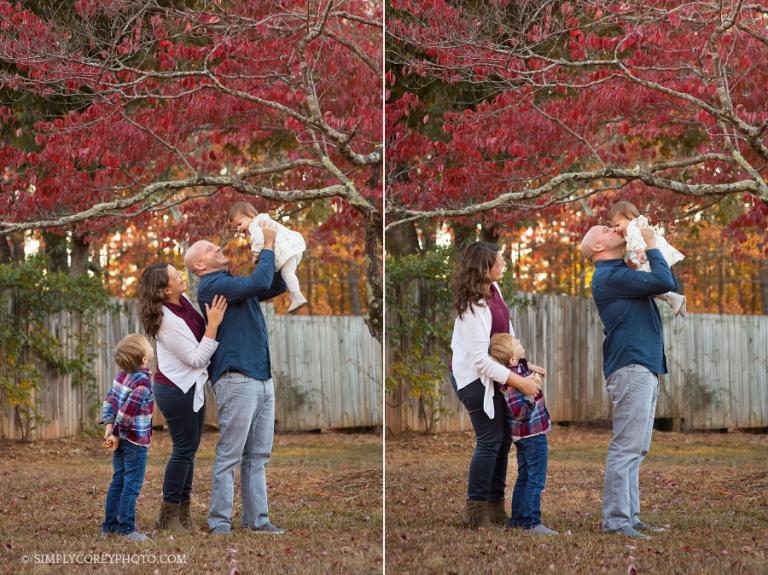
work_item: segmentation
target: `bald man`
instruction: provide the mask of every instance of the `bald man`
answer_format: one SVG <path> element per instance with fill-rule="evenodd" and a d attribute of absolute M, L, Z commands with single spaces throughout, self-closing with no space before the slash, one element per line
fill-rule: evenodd
<path fill-rule="evenodd" d="M 658 532 L 664 529 L 644 524 L 640 519 L 639 465 L 650 448 L 659 383 L 658 376 L 667 372 L 661 318 L 653 296 L 679 289 L 677 283 L 656 244 L 653 230 L 641 229 L 647 247 L 646 254 L 651 267 L 651 273 L 633 270 L 622 259 L 625 252 L 625 238 L 611 226 L 595 226 L 588 231 L 581 242 L 582 253 L 596 265 L 592 281 L 592 294 L 604 327 L 603 366 L 607 390 L 613 404 L 612 438 L 607 453 L 603 505 L 603 531 L 641 539 L 649 538 L 642 532 Z"/>
<path fill-rule="evenodd" d="M 198 288 L 198 301 L 201 310 L 212 303 L 214 295 L 224 295 L 229 306 L 217 334 L 219 345 L 211 360 L 208 370 L 216 398 L 220 437 L 216 447 L 208 521 L 210 532 L 216 536 L 230 533 L 234 494 L 234 475 L 236 465 L 241 464 L 241 492 L 243 508 L 242 526 L 258 532 L 277 534 L 284 532 L 270 522 L 265 469 L 271 455 L 274 429 L 275 402 L 266 326 L 260 303 L 284 292 L 287 288 L 280 274 L 275 274 L 273 250 L 276 232 L 266 223 L 263 228 L 265 242 L 256 269 L 248 276 L 233 276 L 227 271 L 228 261 L 221 248 L 207 241 L 197 241 L 185 253 L 185 264 L 190 271 L 201 278 Z"/>

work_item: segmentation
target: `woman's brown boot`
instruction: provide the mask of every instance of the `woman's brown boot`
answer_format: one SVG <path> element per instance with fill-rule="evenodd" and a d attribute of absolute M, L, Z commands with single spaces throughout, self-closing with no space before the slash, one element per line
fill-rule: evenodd
<path fill-rule="evenodd" d="M 489 502 L 485 501 L 475 501 L 467 500 L 463 518 L 463 524 L 471 529 L 486 528 L 494 527 L 490 519 L 490 511 Z"/>
<path fill-rule="evenodd" d="M 490 520 L 493 524 L 502 526 L 506 524 L 508 517 L 506 514 L 504 500 L 500 500 L 502 501 L 489 502 L 489 514 Z"/>
<path fill-rule="evenodd" d="M 180 505 L 163 501 L 162 506 L 157 524 L 157 528 L 162 531 L 168 531 L 172 533 L 181 533 L 186 530 L 180 521 Z"/>
<path fill-rule="evenodd" d="M 191 504 L 191 500 L 186 500 L 181 502 L 179 510 L 179 518 L 181 523 L 184 528 L 191 531 L 194 527 L 191 516 L 191 509 L 190 511 Z"/>

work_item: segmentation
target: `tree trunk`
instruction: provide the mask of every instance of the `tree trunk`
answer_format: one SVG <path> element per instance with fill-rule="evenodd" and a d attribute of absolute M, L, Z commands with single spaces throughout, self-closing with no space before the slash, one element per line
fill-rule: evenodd
<path fill-rule="evenodd" d="M 436 243 L 435 239 L 436 233 L 436 227 L 433 223 L 429 222 L 423 222 L 421 225 L 422 238 L 421 245 L 424 251 L 428 251 L 434 247 Z"/>
<path fill-rule="evenodd" d="M 362 315 L 362 309 L 359 288 L 359 275 L 354 263 L 348 263 L 348 290 L 350 299 L 351 315 Z"/>
<path fill-rule="evenodd" d="M 451 225 L 453 232 L 453 243 L 457 248 L 462 249 L 468 245 L 476 241 L 477 236 L 475 227 L 466 226 L 454 222 Z"/>
<path fill-rule="evenodd" d="M 386 241 L 386 247 L 389 255 L 400 256 L 408 255 L 418 253 L 420 249 L 418 238 L 417 229 L 414 223 L 408 223 L 397 227 L 387 232 Z"/>
<path fill-rule="evenodd" d="M 481 241 L 492 243 L 497 243 L 501 234 L 502 230 L 500 226 L 482 225 L 480 233 L 480 237 Z"/>
<path fill-rule="evenodd" d="M 724 295 L 724 260 L 722 244 L 721 243 L 718 261 L 718 312 L 721 316 L 724 312 L 724 307 L 723 303 Z"/>
<path fill-rule="evenodd" d="M 368 309 L 366 320 L 370 332 L 378 341 L 382 343 L 383 329 L 383 282 L 380 258 L 381 232 L 381 218 L 374 212 L 372 217 L 366 219 L 365 224 L 366 275 L 368 282 Z"/>
<path fill-rule="evenodd" d="M 24 259 L 24 241 L 23 234 L 19 233 L 11 233 L 6 235 L 0 236 L 0 264 L 19 262 Z"/>
<path fill-rule="evenodd" d="M 762 314 L 768 315 L 768 262 L 762 261 L 759 274 L 760 287 L 760 291 L 762 303 Z"/>
<path fill-rule="evenodd" d="M 312 260 L 308 259 L 306 268 L 307 272 L 306 291 L 307 307 L 309 315 L 313 315 L 312 314 L 313 303 L 312 302 L 314 290 L 313 282 L 314 280 L 312 272 Z"/>
<path fill-rule="evenodd" d="M 69 270 L 67 242 L 67 238 L 65 234 L 53 232 L 45 229 L 42 233 L 44 248 L 44 252 L 50 260 L 51 271 L 58 272 L 68 272 Z"/>
<path fill-rule="evenodd" d="M 89 245 L 82 234 L 73 234 L 71 238 L 71 253 L 69 275 L 75 276 L 87 274 L 89 262 Z"/>
<path fill-rule="evenodd" d="M 757 315 L 757 309 L 758 295 L 760 283 L 759 269 L 758 271 L 754 271 L 751 275 L 750 292 L 750 314 Z"/>

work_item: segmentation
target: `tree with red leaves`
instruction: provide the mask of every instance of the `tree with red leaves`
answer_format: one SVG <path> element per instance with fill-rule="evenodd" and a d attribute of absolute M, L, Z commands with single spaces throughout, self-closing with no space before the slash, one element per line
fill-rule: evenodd
<path fill-rule="evenodd" d="M 381 337 L 381 171 L 382 167 L 381 76 L 382 13 L 379 5 L 362 0 L 283 0 L 276 2 L 191 1 L 187 2 L 77 0 L 73 2 L 31 2 L 20 5 L 0 0 L 0 94 L 2 189 L 0 200 L 0 231 L 7 235 L 34 229 L 65 229 L 82 238 L 129 218 L 134 222 L 172 211 L 182 226 L 187 217 L 200 220 L 228 209 L 218 200 L 236 192 L 295 209 L 306 208 L 311 202 L 326 201 L 333 216 L 324 225 L 364 239 L 369 296 L 369 326 L 374 336 Z"/>
<path fill-rule="evenodd" d="M 533 217 L 545 220 L 571 202 L 592 217 L 580 220 L 585 227 L 604 214 L 603 207 L 619 194 L 637 203 L 655 219 L 670 223 L 735 195 L 744 205 L 742 223 L 763 234 L 768 226 L 768 62 L 767 3 L 731 1 L 717 3 L 656 1 L 631 3 L 595 1 L 554 2 L 391 0 L 387 17 L 388 51 L 387 92 L 387 229 L 394 245 L 415 222 L 448 218 L 454 222 L 492 227 L 514 210 L 520 219 Z"/>

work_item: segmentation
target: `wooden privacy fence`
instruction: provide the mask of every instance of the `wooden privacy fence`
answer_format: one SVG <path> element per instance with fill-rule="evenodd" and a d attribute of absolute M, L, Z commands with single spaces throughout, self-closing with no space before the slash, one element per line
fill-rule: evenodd
<path fill-rule="evenodd" d="M 380 344 L 370 334 L 361 316 L 289 316 L 275 315 L 272 305 L 264 305 L 268 328 L 273 375 L 276 393 L 276 426 L 279 431 L 298 431 L 335 428 L 377 427 L 382 425 L 382 353 Z M 101 332 L 94 362 L 94 372 L 98 389 L 88 390 L 85 386 L 73 384 L 70 376 L 51 375 L 39 391 L 39 413 L 49 422 L 38 424 L 31 439 L 50 439 L 74 435 L 94 425 L 98 419 L 101 402 L 116 372 L 112 356 L 116 343 L 130 332 L 141 332 L 135 300 L 121 303 L 120 309 L 104 312 L 100 318 Z M 74 320 L 66 313 L 50 318 L 52 329 L 66 345 L 75 345 L 68 334 L 76 328 Z M 11 410 L 3 405 L 0 411 L 0 437 L 18 439 L 20 435 Z M 216 424 L 215 401 L 210 390 L 206 389 L 206 423 Z M 152 424 L 163 425 L 164 419 L 157 406 Z"/>
<path fill-rule="evenodd" d="M 689 314 L 684 318 L 673 318 L 664 305 L 662 311 L 669 374 L 662 377 L 656 417 L 681 420 L 685 429 L 768 428 L 768 316 Z M 525 348 L 529 360 L 546 368 L 548 375 L 543 386 L 550 416 L 557 422 L 596 422 L 610 420 L 611 404 L 606 392 L 602 370 L 603 327 L 592 299 L 552 295 L 534 295 L 530 306 L 510 309 L 512 323 Z M 386 396 L 386 426 L 392 432 L 425 429 L 419 418 L 419 403 L 408 396 L 408 390 L 401 387 Z M 469 418 L 452 389 L 446 372 L 443 388 L 443 406 L 449 410 L 436 424 L 435 431 L 459 431 L 472 429 Z"/>

